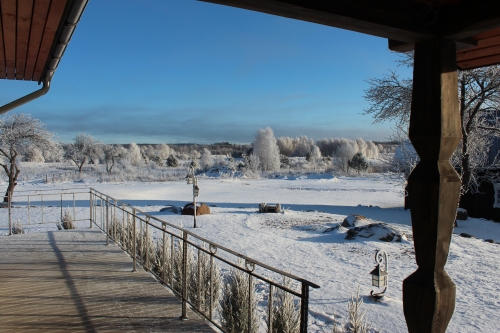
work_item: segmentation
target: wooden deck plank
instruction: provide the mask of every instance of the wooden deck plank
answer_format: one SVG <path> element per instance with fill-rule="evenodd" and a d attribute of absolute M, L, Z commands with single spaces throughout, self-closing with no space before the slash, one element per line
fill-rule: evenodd
<path fill-rule="evenodd" d="M 167 289 L 155 280 L 150 274 L 139 268 L 137 272 L 132 272 L 132 259 L 113 243 L 106 247 L 106 236 L 99 231 L 88 229 L 79 229 L 71 231 L 54 231 L 8 236 L 0 236 L 0 283 L 0 319 L 2 332 L 135 332 L 215 332 L 193 312 L 188 309 L 188 321 L 179 320 L 181 313 L 181 302 Z"/>

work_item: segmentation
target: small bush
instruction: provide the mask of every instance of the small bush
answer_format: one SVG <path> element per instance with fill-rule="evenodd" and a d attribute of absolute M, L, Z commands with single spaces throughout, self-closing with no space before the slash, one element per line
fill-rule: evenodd
<path fill-rule="evenodd" d="M 73 219 L 69 211 L 65 211 L 65 212 L 62 218 L 61 223 L 58 223 L 57 226 L 59 230 L 63 230 L 76 229 Z"/>
<path fill-rule="evenodd" d="M 21 220 L 17 220 L 15 224 L 12 227 L 12 234 L 24 234 L 24 230 L 20 221 Z"/>
<path fill-rule="evenodd" d="M 300 308 L 294 301 L 294 296 L 291 294 L 283 290 L 278 288 L 275 301 L 272 305 L 272 330 L 268 329 L 268 333 L 299 333 L 300 317 Z M 282 284 L 285 288 L 292 289 L 292 284 L 290 278 L 284 276 Z"/>
<path fill-rule="evenodd" d="M 259 327 L 257 309 L 257 298 L 255 292 L 255 284 L 253 280 L 251 285 L 252 299 L 252 303 L 249 304 L 249 277 L 244 271 L 232 267 L 223 287 L 222 297 L 220 303 L 220 311 L 222 328 L 229 333 L 234 333 L 249 332 L 248 323 L 250 318 L 252 325 L 251 333 L 256 333 Z M 252 317 L 248 318 L 250 305 Z"/>
<path fill-rule="evenodd" d="M 167 158 L 166 163 L 167 161 L 167 166 L 171 167 L 175 167 L 179 166 L 179 160 L 173 155 L 171 155 Z"/>

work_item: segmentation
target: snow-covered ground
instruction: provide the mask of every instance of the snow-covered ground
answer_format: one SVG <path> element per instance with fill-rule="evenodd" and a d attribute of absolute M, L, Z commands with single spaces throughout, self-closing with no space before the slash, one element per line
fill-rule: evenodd
<path fill-rule="evenodd" d="M 39 182 L 25 182 L 18 185 L 17 191 L 47 189 L 92 187 L 172 223 L 183 226 L 201 236 L 274 267 L 287 271 L 318 284 L 322 288 L 311 290 L 309 332 L 330 332 L 333 315 L 341 322 L 347 321 L 347 302 L 359 285 L 367 317 L 373 328 L 387 332 L 407 332 L 402 309 L 402 280 L 416 269 L 412 242 L 410 213 L 402 208 L 401 186 L 396 182 L 382 175 L 366 177 L 334 177 L 330 175 L 311 175 L 306 177 L 261 180 L 206 178 L 199 178 L 200 195 L 198 200 L 211 206 L 211 214 L 197 217 L 198 229 L 192 229 L 192 217 L 157 212 L 167 205 L 182 206 L 191 200 L 192 190 L 185 182 L 143 183 L 139 182 L 117 183 L 78 182 L 52 185 Z M 500 223 L 470 218 L 460 222 L 453 235 L 449 258 L 446 269 L 457 285 L 457 301 L 454 315 L 449 326 L 448 332 L 497 332 L 500 318 L 500 286 L 499 269 L 500 245 L 487 243 L 484 238 L 500 242 Z M 369 219 L 363 224 L 383 222 L 391 229 L 408 235 L 408 241 L 385 242 L 378 239 L 384 235 L 380 232 L 369 238 L 358 237 L 354 240 L 345 240 L 347 229 L 341 228 L 328 232 L 323 231 L 338 225 L 348 214 L 360 214 Z M 385 298 L 375 303 L 369 295 L 372 289 L 370 272 L 374 266 L 375 250 L 384 250 L 390 255 L 389 270 L 389 287 Z M 285 210 L 283 214 L 258 214 L 258 206 L 260 202 L 280 203 Z M 47 226 L 30 226 L 28 232 L 56 227 L 51 224 Z M 77 211 L 85 218 L 89 208 L 81 207 Z M 478 239 L 459 237 L 460 232 L 474 235 Z M 0 220 L 6 222 L 6 210 L 0 210 Z M 6 234 L 6 223 L 1 223 L 0 233 Z M 83 229 L 89 222 L 79 224 Z"/>

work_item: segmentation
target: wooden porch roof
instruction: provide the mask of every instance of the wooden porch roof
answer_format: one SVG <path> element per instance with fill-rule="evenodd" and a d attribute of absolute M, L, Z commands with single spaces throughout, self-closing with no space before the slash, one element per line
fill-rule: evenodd
<path fill-rule="evenodd" d="M 0 0 L 0 79 L 6 79 L 35 81 L 39 82 L 52 77 L 69 42 L 88 0 Z"/>
<path fill-rule="evenodd" d="M 414 43 L 440 37 L 457 42 L 457 66 L 461 69 L 468 69 L 496 64 L 500 64 L 500 1 L 452 0 L 328 0 L 200 0 L 202 1 L 232 6 L 282 16 L 364 33 L 389 39 L 389 49 L 396 51 L 408 51 L 414 49 Z"/>

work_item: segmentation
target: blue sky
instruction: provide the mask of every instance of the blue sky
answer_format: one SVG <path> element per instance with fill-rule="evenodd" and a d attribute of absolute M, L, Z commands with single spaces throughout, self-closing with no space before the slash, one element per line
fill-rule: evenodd
<path fill-rule="evenodd" d="M 395 66 L 397 55 L 390 52 L 384 39 L 329 27 L 224 6 L 188 0 L 91 0 L 53 79 L 50 92 L 45 96 L 16 110 L 42 120 L 63 142 L 69 142 L 79 133 L 86 133 L 106 143 L 208 143 L 226 141 L 237 143 L 251 143 L 258 128 L 271 127 L 277 137 L 306 135 L 315 139 L 330 137 L 360 137 L 373 140 L 385 140 L 391 133 L 391 123 L 372 124 L 372 118 L 361 113 L 367 105 L 363 98 L 367 77 L 379 77 Z M 0 103 L 6 103 L 38 88 L 35 82 L 1 81 L 0 86 Z M 405 75 L 410 75 L 409 71 L 398 68 Z"/>

